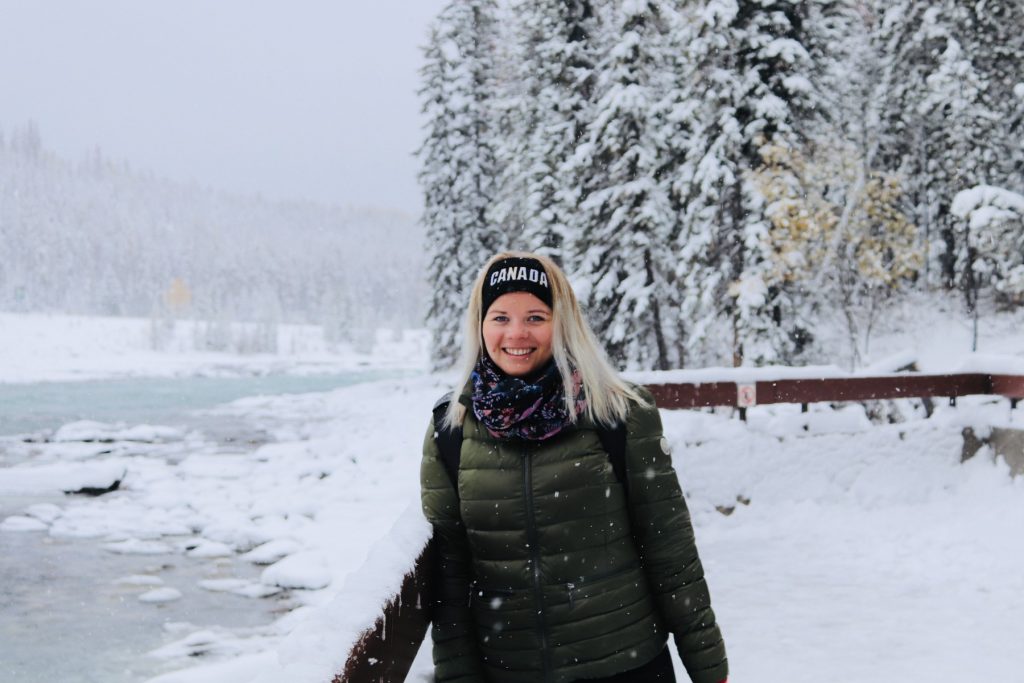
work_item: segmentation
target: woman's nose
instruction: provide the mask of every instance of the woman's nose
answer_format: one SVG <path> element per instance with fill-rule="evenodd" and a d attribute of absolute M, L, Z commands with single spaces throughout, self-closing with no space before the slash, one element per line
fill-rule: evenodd
<path fill-rule="evenodd" d="M 514 322 L 509 330 L 510 336 L 516 337 L 518 338 L 527 336 L 528 332 L 528 328 L 524 323 L 520 322 Z"/>

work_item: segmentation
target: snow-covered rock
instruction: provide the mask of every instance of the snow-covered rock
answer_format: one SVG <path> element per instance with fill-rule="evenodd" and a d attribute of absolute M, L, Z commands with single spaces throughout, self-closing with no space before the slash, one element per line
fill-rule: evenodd
<path fill-rule="evenodd" d="M 278 586 L 283 588 L 315 590 L 325 588 L 331 583 L 332 575 L 324 555 L 316 551 L 303 551 L 287 557 L 266 568 L 261 575 L 261 582 L 273 586 Z"/>
<path fill-rule="evenodd" d="M 0 494 L 37 494 L 42 495 L 75 491 L 87 488 L 98 489 L 107 489 L 123 479 L 126 473 L 124 464 L 115 460 L 83 463 L 64 463 L 37 465 L 26 464 L 7 468 L 0 468 Z"/>
<path fill-rule="evenodd" d="M 124 423 L 112 424 L 89 420 L 80 420 L 62 425 L 54 434 L 51 440 L 55 442 L 110 442 L 117 441 L 115 434 L 125 428 Z"/>
<path fill-rule="evenodd" d="M 80 420 L 63 425 L 52 436 L 51 441 L 60 443 L 73 442 L 88 442 L 111 443 L 117 442 L 162 443 L 180 441 L 185 438 L 185 432 L 180 429 L 169 426 L 142 424 L 129 427 L 122 423 L 107 423 L 89 420 Z"/>
<path fill-rule="evenodd" d="M 33 517 L 48 524 L 50 524 L 57 520 L 63 513 L 63 511 L 59 506 L 49 503 L 37 503 L 27 507 L 24 512 L 26 516 Z"/>
<path fill-rule="evenodd" d="M 182 597 L 182 593 L 178 590 L 170 587 L 163 587 L 144 592 L 138 596 L 138 601 L 146 603 L 164 603 L 176 601 Z"/>
<path fill-rule="evenodd" d="M 158 541 L 150 541 L 135 539 L 126 540 L 112 543 L 107 543 L 101 546 L 106 551 L 117 554 L 136 555 L 150 555 L 171 554 L 175 552 L 174 548 L 166 543 Z"/>
<path fill-rule="evenodd" d="M 230 592 L 244 587 L 250 583 L 244 579 L 230 578 L 223 578 L 221 579 L 208 579 L 199 581 L 197 585 L 206 590 L 216 592 Z"/>
<path fill-rule="evenodd" d="M 255 564 L 272 564 L 289 555 L 299 552 L 301 546 L 295 541 L 291 539 L 277 539 L 260 545 L 241 556 L 241 558 Z"/>
<path fill-rule="evenodd" d="M 250 582 L 245 585 L 230 591 L 231 593 L 245 597 L 258 599 L 269 597 L 280 594 L 283 589 L 278 586 L 273 586 L 260 583 Z"/>
<path fill-rule="evenodd" d="M 235 554 L 234 549 L 226 544 L 213 541 L 204 541 L 195 547 L 187 551 L 188 556 L 196 558 L 210 558 L 229 557 Z"/>

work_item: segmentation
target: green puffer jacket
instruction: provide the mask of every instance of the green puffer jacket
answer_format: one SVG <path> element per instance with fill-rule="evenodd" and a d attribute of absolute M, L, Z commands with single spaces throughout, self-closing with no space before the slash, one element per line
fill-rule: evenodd
<path fill-rule="evenodd" d="M 421 475 L 423 509 L 434 527 L 440 567 L 432 629 L 436 680 L 440 683 L 559 683 L 608 676 L 641 666 L 659 654 L 669 633 L 674 635 L 683 662 L 694 683 L 718 683 L 728 677 L 725 647 L 713 612 L 688 513 L 663 435 L 660 417 L 648 392 L 638 389 L 652 407 L 635 406 L 628 418 L 626 454 L 628 497 L 619 483 L 593 424 L 585 421 L 543 442 L 501 441 L 493 438 L 469 411 L 464 424 L 457 497 L 440 458 L 431 425 L 425 439 Z"/>

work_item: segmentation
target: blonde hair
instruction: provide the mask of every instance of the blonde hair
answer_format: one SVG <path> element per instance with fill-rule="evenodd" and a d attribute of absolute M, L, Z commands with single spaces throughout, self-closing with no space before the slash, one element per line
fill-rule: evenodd
<path fill-rule="evenodd" d="M 609 427 L 626 421 L 630 401 L 643 405 L 648 405 L 634 388 L 621 379 L 612 367 L 583 316 L 573 290 L 561 268 L 548 257 L 530 252 L 508 251 L 492 256 L 478 273 L 473 285 L 465 319 L 459 378 L 443 422 L 446 427 L 462 425 L 467 410 L 457 399 L 469 380 L 483 351 L 482 336 L 482 292 L 486 274 L 494 262 L 509 258 L 529 258 L 539 261 L 546 271 L 552 295 L 552 347 L 554 360 L 563 380 L 564 401 L 571 420 L 576 421 L 572 368 L 578 369 L 586 393 L 587 403 L 585 414 L 592 421 Z"/>

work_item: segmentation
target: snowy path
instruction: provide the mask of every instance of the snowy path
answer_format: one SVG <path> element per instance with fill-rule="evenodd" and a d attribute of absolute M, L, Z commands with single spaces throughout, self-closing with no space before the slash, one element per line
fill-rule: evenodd
<path fill-rule="evenodd" d="M 667 433 L 694 518 L 697 537 L 729 651 L 734 680 L 760 683 L 1017 680 L 1021 661 L 1013 646 L 1024 605 L 1024 535 L 1024 481 L 1010 479 L 1006 466 L 982 454 L 963 466 L 959 462 L 961 427 L 1024 419 L 988 399 L 940 410 L 934 418 L 883 426 L 870 425 L 859 406 L 835 412 L 821 407 L 802 417 L 795 406 L 754 409 L 749 424 L 710 413 L 662 411 Z M 321 683 L 315 672 L 330 670 L 345 654 L 338 651 L 355 624 L 366 585 L 344 587 L 347 579 L 418 494 L 419 451 L 432 403 L 445 389 L 439 377 L 427 377 L 347 387 L 327 394 L 242 400 L 231 407 L 280 440 L 235 458 L 197 453 L 174 464 L 122 458 L 133 474 L 127 492 L 83 506 L 75 515 L 94 530 L 130 537 L 161 537 L 173 544 L 181 526 L 195 530 L 200 539 L 226 545 L 236 552 L 278 549 L 285 560 L 265 570 L 261 583 L 291 585 L 300 606 L 247 646 L 243 637 L 224 650 L 243 657 L 186 669 L 153 679 L 153 683 L 242 683 L 284 672 L 291 683 Z M 180 633 L 178 666 L 193 665 Z M 416 674 L 428 674 L 429 662 L 421 656 Z M 735 506 L 733 515 L 722 515 L 715 506 Z M 398 579 L 382 572 L 380 588 Z"/>
<path fill-rule="evenodd" d="M 1009 478 L 1006 468 L 981 457 L 959 466 L 960 436 L 956 425 L 941 426 L 937 423 L 879 427 L 857 434 L 789 438 L 774 445 L 765 437 L 717 441 L 689 450 L 678 466 L 687 474 L 695 498 L 730 484 L 753 502 L 727 518 L 706 511 L 697 517 L 698 535 L 711 579 L 715 604 L 726 633 L 735 680 L 782 682 L 954 681 L 1019 680 L 1021 660 L 1016 644 L 1024 600 L 1024 577 L 1019 570 L 1024 551 L 1019 531 L 1024 521 L 1024 485 Z"/>

